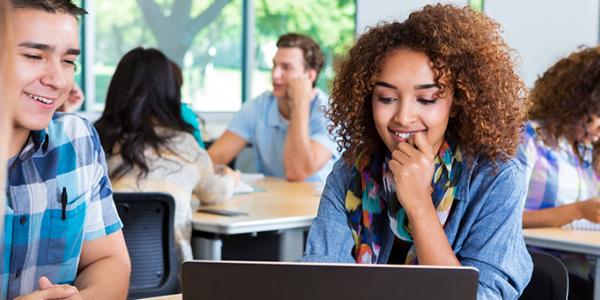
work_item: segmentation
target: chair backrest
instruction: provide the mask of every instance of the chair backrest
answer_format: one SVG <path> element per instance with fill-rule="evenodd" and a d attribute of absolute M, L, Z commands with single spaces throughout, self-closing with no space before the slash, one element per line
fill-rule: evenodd
<path fill-rule="evenodd" d="M 561 261 L 556 257 L 546 253 L 530 251 L 534 266 L 532 277 L 529 284 L 524 291 L 520 299 L 536 299 L 563 300 L 568 299 L 569 281 L 567 269 Z"/>
<path fill-rule="evenodd" d="M 177 293 L 179 289 L 177 280 L 179 267 L 175 248 L 174 237 L 174 198 L 168 194 L 160 193 L 114 193 L 114 200 L 120 217 L 124 225 L 123 232 L 131 260 L 132 270 L 130 279 L 129 298 L 142 298 Z"/>

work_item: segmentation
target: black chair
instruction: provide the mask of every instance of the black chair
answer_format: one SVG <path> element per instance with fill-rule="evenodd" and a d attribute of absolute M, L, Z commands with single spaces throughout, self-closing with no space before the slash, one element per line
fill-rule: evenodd
<path fill-rule="evenodd" d="M 123 232 L 131 260 L 132 270 L 130 278 L 129 298 L 142 298 L 179 293 L 178 274 L 179 267 L 174 240 L 174 213 L 175 203 L 173 197 L 168 194 L 160 193 L 114 193 L 114 199 L 120 217 L 124 225 Z"/>
<path fill-rule="evenodd" d="M 568 299 L 569 279 L 567 270 L 563 263 L 556 257 L 546 253 L 530 251 L 534 266 L 532 277 L 529 284 L 525 289 L 520 299 L 525 300 L 534 299 L 563 300 Z"/>

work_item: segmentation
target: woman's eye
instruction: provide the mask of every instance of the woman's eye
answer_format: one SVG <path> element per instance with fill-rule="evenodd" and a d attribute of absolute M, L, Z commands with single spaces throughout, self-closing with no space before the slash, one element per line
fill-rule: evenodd
<path fill-rule="evenodd" d="M 377 99 L 380 102 L 386 104 L 388 104 L 394 101 L 396 99 L 392 97 L 386 97 L 378 96 Z"/>
<path fill-rule="evenodd" d="M 427 105 L 434 104 L 436 103 L 438 99 L 429 99 L 423 98 L 419 98 L 416 100 L 422 104 Z"/>

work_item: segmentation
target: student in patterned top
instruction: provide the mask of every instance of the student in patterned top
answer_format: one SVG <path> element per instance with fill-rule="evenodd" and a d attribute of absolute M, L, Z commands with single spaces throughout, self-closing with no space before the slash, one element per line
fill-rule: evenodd
<path fill-rule="evenodd" d="M 478 299 L 516 299 L 528 283 L 532 270 L 532 263 L 522 237 L 521 219 L 526 187 L 523 169 L 514 157 L 519 140 L 519 133 L 525 114 L 524 86 L 514 71 L 509 49 L 500 36 L 497 24 L 484 15 L 468 8 L 434 5 L 412 13 L 404 22 L 385 23 L 370 29 L 360 37 L 341 66 L 333 83 L 332 104 L 329 114 L 339 137 L 338 144 L 346 151 L 329 176 L 323 192 L 317 216 L 311 228 L 303 261 L 379 264 L 410 264 L 476 267 L 479 271 Z"/>
<path fill-rule="evenodd" d="M 561 226 L 567 224 L 582 224 L 582 221 L 572 222 L 582 219 L 594 223 L 600 223 L 600 176 L 600 148 L 598 143 L 600 136 L 600 47 L 583 49 L 560 60 L 543 74 L 536 82 L 529 96 L 530 105 L 529 118 L 523 134 L 523 141 L 519 148 L 519 158 L 526 168 L 527 180 L 529 187 L 523 217 L 523 227 L 528 228 Z M 583 256 L 560 255 L 566 263 L 570 272 L 588 280 L 591 267 Z M 588 291 L 591 298 L 591 287 Z M 578 282 L 576 278 L 571 282 Z"/>
<path fill-rule="evenodd" d="M 77 299 L 102 297 L 108 299 L 124 299 L 127 293 L 130 270 L 130 262 L 121 229 L 122 225 L 114 205 L 102 148 L 95 130 L 86 120 L 74 115 L 55 113 L 56 109 L 64 102 L 73 86 L 75 61 L 80 51 L 77 16 L 86 13 L 68 0 L 13 0 L 14 35 L 17 55 L 14 60 L 15 70 L 13 77 L 18 93 L 14 108 L 13 134 L 8 145 L 9 152 L 7 198 L 3 239 L 0 247 L 2 254 L 0 285 L 2 289 L 0 298 L 37 299 Z"/>

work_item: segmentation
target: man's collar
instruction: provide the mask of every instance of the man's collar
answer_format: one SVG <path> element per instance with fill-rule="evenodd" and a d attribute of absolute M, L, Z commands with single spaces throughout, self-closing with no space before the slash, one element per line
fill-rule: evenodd
<path fill-rule="evenodd" d="M 282 127 L 282 129 L 286 125 L 283 117 L 279 111 L 279 106 L 278 101 L 272 93 L 268 96 L 270 97 L 268 114 L 267 119 L 268 117 L 267 122 L 269 126 L 274 127 Z"/>
<path fill-rule="evenodd" d="M 37 150 L 40 146 L 44 146 L 45 143 L 46 145 L 45 147 L 47 148 L 47 137 L 48 135 L 45 129 L 44 130 L 34 131 L 31 132 L 31 138 L 33 143 Z"/>

